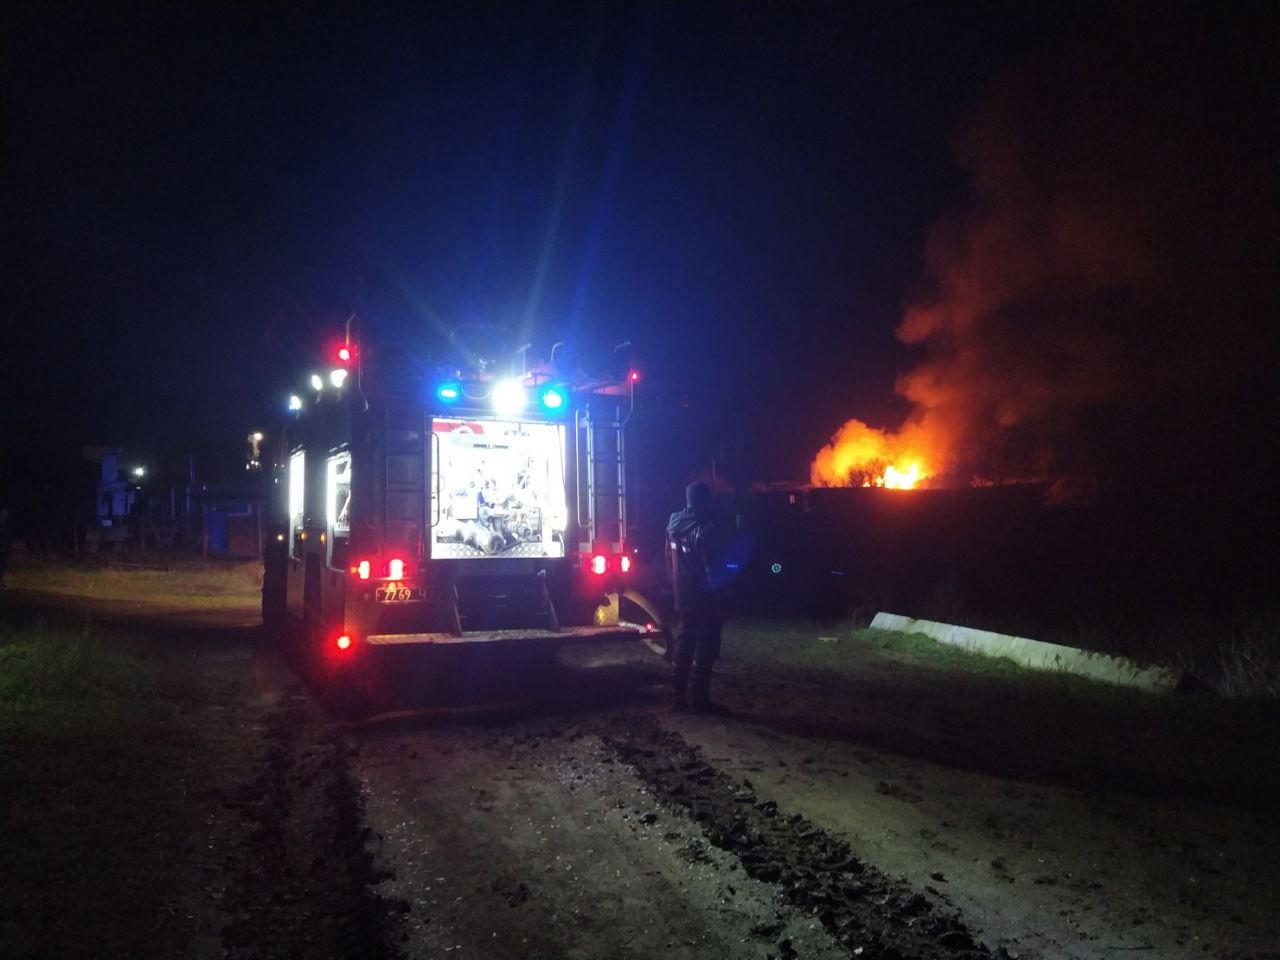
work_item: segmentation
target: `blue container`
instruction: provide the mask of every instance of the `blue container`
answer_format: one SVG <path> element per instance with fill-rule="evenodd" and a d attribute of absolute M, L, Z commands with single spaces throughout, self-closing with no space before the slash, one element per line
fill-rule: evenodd
<path fill-rule="evenodd" d="M 225 558 L 229 553 L 229 517 L 225 511 L 217 509 L 210 509 L 205 515 L 208 553 Z"/>

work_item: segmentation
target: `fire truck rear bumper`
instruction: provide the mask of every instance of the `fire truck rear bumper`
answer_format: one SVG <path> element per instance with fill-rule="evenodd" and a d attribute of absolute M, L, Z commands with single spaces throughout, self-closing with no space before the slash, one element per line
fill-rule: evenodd
<path fill-rule="evenodd" d="M 485 631 L 468 631 L 461 634 L 443 633 L 403 633 L 370 635 L 364 638 L 367 643 L 378 646 L 415 644 L 454 645 L 500 643 L 576 643 L 581 642 L 631 640 L 646 636 L 650 631 L 640 625 L 621 624 L 608 627 L 563 627 L 557 631 L 542 629 L 516 629 Z"/>

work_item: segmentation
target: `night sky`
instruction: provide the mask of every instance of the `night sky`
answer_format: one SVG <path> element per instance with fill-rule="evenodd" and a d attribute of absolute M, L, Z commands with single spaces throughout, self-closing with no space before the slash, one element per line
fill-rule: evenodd
<path fill-rule="evenodd" d="M 3 18 L 5 301 L 2 479 L 14 493 L 22 455 L 56 446 L 118 444 L 160 463 L 196 453 L 207 472 L 238 466 L 244 434 L 269 424 L 351 311 L 360 313 L 366 347 L 426 363 L 448 357 L 444 333 L 466 324 L 498 324 L 543 355 L 553 342 L 633 345 L 652 431 L 669 419 L 685 473 L 714 457 L 739 480 L 806 479 L 813 454 L 851 417 L 893 431 L 907 422 L 944 432 L 955 457 L 1004 457 L 1010 470 L 1071 472 L 1119 462 L 1133 450 L 1170 460 L 1212 437 L 1227 464 L 1273 451 L 1277 251 L 1278 31 L 1249 6 L 970 4 L 475 4 L 7 5 Z"/>

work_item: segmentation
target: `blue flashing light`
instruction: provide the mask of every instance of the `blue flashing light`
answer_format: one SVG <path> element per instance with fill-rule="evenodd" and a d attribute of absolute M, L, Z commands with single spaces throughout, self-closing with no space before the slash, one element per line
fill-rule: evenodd
<path fill-rule="evenodd" d="M 538 396 L 540 406 L 547 412 L 556 413 L 564 411 L 568 405 L 568 394 L 563 386 L 551 386 L 542 390 Z"/>
<path fill-rule="evenodd" d="M 740 569 L 740 564 L 731 562 L 725 564 L 726 569 L 736 571 Z"/>
<path fill-rule="evenodd" d="M 455 382 L 447 382 L 438 386 L 436 390 L 436 397 L 440 400 L 446 403 L 456 403 L 462 396 L 462 389 L 460 384 Z"/>

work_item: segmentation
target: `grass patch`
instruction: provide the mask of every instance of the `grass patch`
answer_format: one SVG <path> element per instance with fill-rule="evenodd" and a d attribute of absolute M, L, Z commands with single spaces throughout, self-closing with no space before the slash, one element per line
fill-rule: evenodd
<path fill-rule="evenodd" d="M 729 656 L 750 661 L 756 666 L 785 665 L 833 670 L 855 670 L 869 652 L 918 666 L 1005 676 L 1026 676 L 1036 673 L 1009 660 L 983 656 L 961 648 L 940 643 L 927 636 L 855 626 L 848 622 L 837 624 L 797 621 L 731 621 L 726 630 Z"/>
<path fill-rule="evenodd" d="M 829 674 L 861 675 L 876 661 L 883 667 L 934 672 L 1019 686 L 1046 694 L 1107 700 L 1142 697 L 1160 700 L 1162 695 L 1094 680 L 1067 672 L 1033 669 L 1006 658 L 989 656 L 960 647 L 941 643 L 923 634 L 911 634 L 859 626 L 856 618 L 838 624 L 795 621 L 731 621 L 726 628 L 725 649 L 733 662 L 739 662 L 752 672 L 793 670 Z"/>
<path fill-rule="evenodd" d="M 942 643 L 924 634 L 899 632 L 867 627 L 853 632 L 851 639 L 868 647 L 917 662 L 947 669 L 959 669 L 980 673 L 1007 676 L 1029 676 L 1037 672 L 1008 659 L 988 656 L 956 646 Z"/>
<path fill-rule="evenodd" d="M 821 641 L 804 651 L 811 662 L 835 668 L 855 668 L 856 660 L 870 649 L 895 661 L 920 667 L 977 674 L 996 677 L 1031 679 L 1040 673 L 1008 659 L 987 656 L 959 647 L 941 643 L 924 634 L 892 631 L 866 627 L 824 635 L 832 639 Z"/>
<path fill-rule="evenodd" d="M 1171 597 L 1166 608 L 1142 609 L 1127 605 L 1119 597 L 1111 604 L 1081 610 L 1078 616 L 1047 621 L 1042 614 L 1028 619 L 973 607 L 951 584 L 944 582 L 917 604 L 880 607 L 920 618 L 1014 635 L 1107 655 L 1128 658 L 1140 664 L 1162 667 L 1187 674 L 1194 682 L 1193 686 L 1226 699 L 1251 700 L 1280 700 L 1280 607 L 1272 600 L 1238 603 L 1216 597 L 1194 595 Z M 935 662 L 947 653 L 929 650 L 930 641 L 885 640 L 868 637 L 869 642 Z M 862 608 L 847 624 L 853 630 L 870 622 L 870 608 Z M 1006 662 L 973 654 L 974 659 L 999 665 Z M 952 660 L 951 665 L 963 667 L 964 661 Z M 1028 671 L 1044 677 L 1047 672 Z"/>
<path fill-rule="evenodd" d="M 172 839 L 190 833 L 183 808 L 181 786 L 196 737 L 159 688 L 165 671 L 142 656 L 140 643 L 84 627 L 59 627 L 37 622 L 23 626 L 5 625 L 0 636 L 0 934 L 9 957 L 141 955 L 155 921 L 140 926 L 138 917 L 152 917 L 164 897 Z M 95 942 L 86 942 L 84 930 L 94 930 Z"/>
<path fill-rule="evenodd" d="M 0 641 L 0 735 L 5 738 L 31 736 L 46 739 L 83 734 L 110 735 L 123 723 L 137 721 L 151 684 L 142 662 L 119 643 L 108 643 L 86 623 L 80 628 L 36 623 L 22 628 L 8 628 Z"/>
<path fill-rule="evenodd" d="M 1219 696 L 1235 699 L 1280 699 L 1280 609 L 1259 608 L 1216 611 L 1203 608 L 1152 628 L 1139 637 L 1145 651 L 1158 652 L 1167 661 L 1186 671 Z"/>
<path fill-rule="evenodd" d="M 237 605 L 251 600 L 257 603 L 261 582 L 261 565 L 255 562 L 233 563 L 184 558 L 169 558 L 153 568 L 126 561 L 102 564 L 77 564 L 26 558 L 8 573 L 7 582 L 11 588 L 103 600 L 182 604 L 197 601 L 204 605 Z"/>
<path fill-rule="evenodd" d="M 745 660 L 758 669 L 770 666 L 825 669 L 829 671 L 858 671 L 869 653 L 916 667 L 965 671 L 991 676 L 1018 677 L 1036 673 L 1009 660 L 979 655 L 957 647 L 939 643 L 928 636 L 855 626 L 850 622 L 833 624 L 814 621 L 732 621 L 726 628 L 726 648 L 731 658 Z"/>

